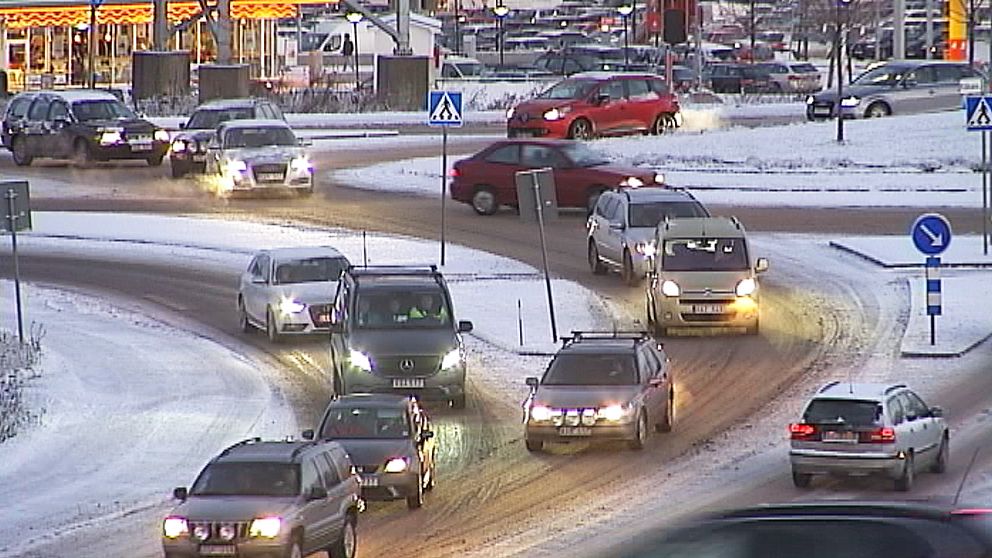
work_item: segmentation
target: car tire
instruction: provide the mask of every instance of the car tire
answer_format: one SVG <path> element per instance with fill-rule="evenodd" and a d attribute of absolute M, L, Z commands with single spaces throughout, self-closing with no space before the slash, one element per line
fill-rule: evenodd
<path fill-rule="evenodd" d="M 946 434 L 942 438 L 942 439 L 936 458 L 930 469 L 931 472 L 937 474 L 942 474 L 946 472 L 949 458 L 949 440 Z"/>
<path fill-rule="evenodd" d="M 594 135 L 592 123 L 586 118 L 578 118 L 570 124 L 567 133 L 567 138 L 575 140 L 590 140 L 594 138 Z"/>
<path fill-rule="evenodd" d="M 885 102 L 877 101 L 867 107 L 864 114 L 865 118 L 878 118 L 890 116 L 892 114 L 891 109 Z"/>
<path fill-rule="evenodd" d="M 330 546 L 325 549 L 330 558 L 354 558 L 357 547 L 356 517 L 353 513 L 349 513 L 342 528 L 341 536 Z"/>
<path fill-rule="evenodd" d="M 466 398 L 465 394 L 463 394 L 450 400 L 450 404 L 452 408 L 457 410 L 461 410 L 465 409 L 466 405 Z"/>
<path fill-rule="evenodd" d="M 625 284 L 629 286 L 636 286 L 640 284 L 640 279 L 633 268 L 632 256 L 628 250 L 624 250 L 622 267 L 621 270 L 621 275 Z"/>
<path fill-rule="evenodd" d="M 663 135 L 671 131 L 675 128 L 674 116 L 664 113 L 656 117 L 650 131 L 652 135 Z"/>
<path fill-rule="evenodd" d="M 146 158 L 146 161 L 149 167 L 158 167 L 162 165 L 164 158 L 164 153 L 159 155 L 153 155 Z"/>
<path fill-rule="evenodd" d="M 271 343 L 278 343 L 282 340 L 282 336 L 278 331 L 274 315 L 271 308 L 267 308 L 266 315 L 266 335 Z"/>
<path fill-rule="evenodd" d="M 30 166 L 33 160 L 33 156 L 29 153 L 26 141 L 23 137 L 15 136 L 12 141 L 11 148 L 13 160 L 17 166 Z"/>
<path fill-rule="evenodd" d="M 655 424 L 656 431 L 660 433 L 667 433 L 672 431 L 675 421 L 675 400 L 674 387 L 670 387 L 667 400 L 665 415 L 662 422 Z"/>
<path fill-rule="evenodd" d="M 525 439 L 525 446 L 528 452 L 534 453 L 538 453 L 543 452 L 544 446 L 544 442 L 540 440 L 535 440 Z"/>
<path fill-rule="evenodd" d="M 171 161 L 170 165 L 171 175 L 172 178 L 177 179 L 184 177 L 188 170 L 184 165 L 175 161 Z"/>
<path fill-rule="evenodd" d="M 239 327 L 242 333 L 252 333 L 255 331 L 255 327 L 251 324 L 245 307 L 243 299 L 239 298 Z"/>
<path fill-rule="evenodd" d="M 93 158 L 88 145 L 86 141 L 82 139 L 78 139 L 74 144 L 73 151 L 73 164 L 78 168 L 89 168 L 92 164 Z"/>
<path fill-rule="evenodd" d="M 594 240 L 590 240 L 587 253 L 588 255 L 588 262 L 591 270 L 594 275 L 603 275 L 607 272 L 607 268 L 603 263 L 599 256 L 598 249 Z"/>
<path fill-rule="evenodd" d="M 471 200 L 471 204 L 473 209 L 477 214 L 486 216 L 495 214 L 499 206 L 497 202 L 496 196 L 491 187 L 487 186 L 477 186 Z"/>
<path fill-rule="evenodd" d="M 423 506 L 424 498 L 424 485 L 422 476 L 418 476 L 418 480 L 415 492 L 413 495 L 407 496 L 406 500 L 408 509 L 413 510 L 419 509 Z"/>
<path fill-rule="evenodd" d="M 804 473 L 800 473 L 793 470 L 792 475 L 793 484 L 796 488 L 805 489 L 809 488 L 811 484 L 812 480 L 812 474 Z"/>
<path fill-rule="evenodd" d="M 635 433 L 634 438 L 628 441 L 628 447 L 633 450 L 640 450 L 644 448 L 647 436 L 648 424 L 647 416 L 643 410 L 641 410 L 638 415 L 637 422 L 635 428 Z"/>
<path fill-rule="evenodd" d="M 896 491 L 903 492 L 909 492 L 913 487 L 915 480 L 915 472 L 914 457 L 912 453 L 908 453 L 904 462 L 903 470 L 901 476 L 894 481 L 894 487 Z"/>

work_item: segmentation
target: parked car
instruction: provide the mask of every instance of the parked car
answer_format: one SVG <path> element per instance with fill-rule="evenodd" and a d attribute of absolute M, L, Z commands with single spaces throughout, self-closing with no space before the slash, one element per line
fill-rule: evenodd
<path fill-rule="evenodd" d="M 808 488 L 814 475 L 822 474 L 843 475 L 878 475 L 893 481 L 897 491 L 908 491 L 912 488 L 917 471 L 946 472 L 949 454 L 949 430 L 940 408 L 927 406 L 921 398 L 904 384 L 857 384 L 835 381 L 821 388 L 808 403 L 800 421 L 789 426 L 791 441 L 790 457 L 793 481 L 797 487 Z"/>
<path fill-rule="evenodd" d="M 492 215 L 502 206 L 518 206 L 514 173 L 524 170 L 550 167 L 554 172 L 557 202 L 560 207 L 584 208 L 591 211 L 601 193 L 614 187 L 629 185 L 653 185 L 663 183 L 663 176 L 643 169 L 611 164 L 608 158 L 580 143 L 566 140 L 518 139 L 498 141 L 469 158 L 456 162 L 451 173 L 450 191 L 453 200 L 468 204 L 480 215 Z"/>
<path fill-rule="evenodd" d="M 413 397 L 384 394 L 355 394 L 332 399 L 326 409 L 316 434 L 320 440 L 332 440 L 342 445 L 352 460 L 360 478 L 363 498 L 367 500 L 386 500 L 405 499 L 409 509 L 418 509 L 424 504 L 424 492 L 432 490 L 436 484 L 436 465 L 437 443 L 429 415 Z M 303 439 L 312 439 L 315 435 L 313 431 L 304 431 Z"/>
<path fill-rule="evenodd" d="M 654 239 L 657 225 L 667 219 L 699 217 L 710 217 L 709 212 L 690 192 L 681 189 L 646 187 L 640 188 L 620 187 L 601 193 L 595 208 L 587 220 L 588 261 L 593 274 L 603 274 L 609 269 L 619 270 L 625 282 L 630 285 L 637 285 L 651 270 L 651 265 L 657 253 Z"/>
<path fill-rule="evenodd" d="M 21 93 L 13 97 L 7 105 L 0 135 L 4 147 L 11 151 L 16 166 L 29 166 L 35 158 L 71 159 L 76 166 L 85 167 L 96 161 L 140 159 L 152 166 L 160 165 L 169 148 L 169 136 L 168 132 L 139 117 L 110 92 L 95 90 L 74 90 L 58 91 L 47 90 Z"/>
<path fill-rule="evenodd" d="M 730 93 L 739 94 L 773 92 L 773 87 L 769 69 L 759 64 L 722 63 L 718 64 L 710 64 L 703 69 L 703 81 L 714 93 Z"/>
<path fill-rule="evenodd" d="M 470 57 L 454 55 L 448 55 L 444 57 L 441 69 L 441 78 L 446 79 L 454 79 L 477 78 L 481 77 L 485 73 L 486 68 L 478 59 Z"/>
<path fill-rule="evenodd" d="M 807 119 L 812 120 L 837 117 L 838 111 L 846 118 L 868 118 L 902 114 L 961 109 L 960 82 L 965 79 L 984 79 L 983 75 L 965 62 L 932 61 L 900 61 L 884 63 L 862 74 L 844 89 L 844 98 L 838 102 L 836 89 L 825 90 L 807 98 Z"/>
<path fill-rule="evenodd" d="M 767 74 L 770 81 L 768 90 L 773 93 L 815 93 L 822 89 L 820 72 L 810 63 L 769 62 L 756 65 L 763 69 L 767 69 Z"/>
<path fill-rule="evenodd" d="M 658 432 L 671 432 L 675 419 L 675 390 L 670 362 L 662 346 L 646 332 L 573 332 L 572 336 L 563 338 L 563 345 L 551 361 L 542 378 L 531 377 L 525 380 L 531 391 L 524 404 L 525 446 L 529 452 L 543 451 L 545 443 L 581 440 L 623 440 L 634 450 L 643 449 L 652 426 Z"/>
<path fill-rule="evenodd" d="M 216 129 L 221 123 L 234 120 L 272 119 L 285 120 L 282 112 L 276 105 L 265 99 L 246 98 L 209 101 L 196 108 L 188 120 L 180 125 L 181 131 L 172 138 L 170 156 L 171 172 L 172 178 L 179 178 L 189 173 L 201 173 L 205 171 L 208 147 L 215 136 Z"/>
<path fill-rule="evenodd" d="M 644 133 L 661 134 L 680 126 L 680 107 L 676 96 L 668 91 L 666 84 L 659 76 L 645 73 L 590 72 L 576 75 L 556 84 L 533 99 L 516 105 L 507 112 L 507 133 L 510 138 L 523 136 L 578 139 L 589 139 L 599 136 Z"/>
<path fill-rule="evenodd" d="M 535 67 L 546 70 L 554 74 L 567 76 L 582 72 L 599 71 L 608 70 L 611 65 L 620 65 L 624 63 L 624 54 L 622 49 L 610 46 L 596 45 L 576 45 L 569 48 L 546 53 L 538 57 L 534 63 Z"/>
<path fill-rule="evenodd" d="M 324 550 L 333 558 L 354 558 L 357 545 L 356 529 L 361 502 L 359 477 L 353 472 L 353 465 L 344 448 L 336 442 L 263 441 L 254 437 L 228 447 L 206 465 L 190 488 L 176 488 L 172 494 L 179 502 L 162 522 L 162 545 L 166 558 L 182 558 L 190 556 L 266 556 L 296 558 Z"/>
<path fill-rule="evenodd" d="M 333 247 L 301 247 L 262 250 L 254 256 L 241 276 L 237 302 L 240 328 L 247 333 L 260 329 L 265 331 L 270 341 L 277 342 L 287 335 L 303 335 L 329 331 L 332 303 L 341 274 L 350 266 L 348 260 Z"/>
<path fill-rule="evenodd" d="M 227 195 L 256 193 L 268 190 L 287 190 L 306 195 L 312 194 L 314 185 L 313 168 L 302 145 L 288 125 L 282 120 L 234 120 L 223 123 L 217 128 L 216 137 L 208 149 L 205 173 L 219 181 L 219 193 Z"/>

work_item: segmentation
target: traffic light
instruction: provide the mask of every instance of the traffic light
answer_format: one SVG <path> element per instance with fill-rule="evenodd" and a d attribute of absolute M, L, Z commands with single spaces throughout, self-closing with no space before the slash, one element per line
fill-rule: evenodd
<path fill-rule="evenodd" d="M 663 38 L 665 43 L 671 45 L 683 43 L 687 41 L 687 36 L 685 12 L 679 9 L 666 9 L 664 12 Z"/>

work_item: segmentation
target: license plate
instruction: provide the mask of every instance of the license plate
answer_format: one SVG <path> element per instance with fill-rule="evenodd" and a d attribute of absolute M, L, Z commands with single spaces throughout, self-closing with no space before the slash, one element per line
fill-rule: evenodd
<path fill-rule="evenodd" d="M 858 437 L 856 432 L 846 431 L 824 431 L 822 434 L 822 440 L 825 442 L 838 442 L 853 443 L 858 441 Z"/>
<path fill-rule="evenodd" d="M 206 157 L 205 153 L 200 155 L 193 155 L 192 160 L 195 162 L 204 162 L 206 161 Z"/>
<path fill-rule="evenodd" d="M 576 437 L 587 436 L 591 436 L 593 430 L 589 427 L 560 427 L 558 430 L 559 435 L 564 436 Z"/>
<path fill-rule="evenodd" d="M 237 552 L 236 550 L 236 546 L 232 545 L 205 545 L 199 547 L 199 554 L 202 556 L 235 556 Z"/>
<path fill-rule="evenodd" d="M 817 116 L 830 116 L 832 111 L 828 108 L 814 108 L 813 110 L 813 114 Z"/>
<path fill-rule="evenodd" d="M 361 487 L 379 487 L 379 481 L 378 477 L 374 476 L 362 476 L 360 481 Z"/>
<path fill-rule="evenodd" d="M 258 176 L 258 180 L 263 181 L 283 181 L 283 174 L 279 173 L 260 173 Z"/>
<path fill-rule="evenodd" d="M 330 320 L 330 314 L 328 313 L 326 314 L 319 314 L 317 318 L 319 322 L 329 322 Z"/>
<path fill-rule="evenodd" d="M 132 142 L 130 145 L 132 151 L 148 151 L 152 150 L 153 145 L 149 142 L 150 143 L 136 142 Z"/>
<path fill-rule="evenodd" d="M 724 313 L 724 306 L 719 304 L 697 304 L 692 306 L 692 312 L 696 314 L 720 314 Z"/>
<path fill-rule="evenodd" d="M 393 388 L 422 388 L 426 385 L 423 378 L 398 378 L 392 380 Z"/>

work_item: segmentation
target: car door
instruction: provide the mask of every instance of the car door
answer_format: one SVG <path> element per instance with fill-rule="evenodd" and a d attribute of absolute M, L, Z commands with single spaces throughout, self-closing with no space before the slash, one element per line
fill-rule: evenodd
<path fill-rule="evenodd" d="M 911 391 L 907 391 L 902 394 L 903 402 L 906 413 L 906 418 L 909 422 L 914 423 L 918 440 L 916 448 L 917 455 L 929 462 L 935 458 L 937 449 L 941 441 L 942 431 L 931 416 L 929 409 L 918 395 Z"/>
<path fill-rule="evenodd" d="M 623 129 L 627 118 L 627 96 L 624 80 L 612 79 L 601 84 L 594 95 L 595 105 L 589 112 L 595 132 L 601 134 L 611 134 Z"/>
<path fill-rule="evenodd" d="M 934 88 L 936 80 L 932 66 L 920 66 L 909 72 L 902 81 L 901 87 L 897 86 L 891 93 L 893 113 L 911 113 L 928 111 L 935 101 L 936 92 Z"/>
<path fill-rule="evenodd" d="M 340 331 L 334 332 L 335 327 L 332 327 L 331 340 L 331 352 L 332 366 L 336 369 L 332 373 L 339 372 L 337 365 L 344 359 L 347 348 L 347 332 L 348 332 L 352 290 L 348 282 L 347 275 L 339 281 L 337 293 L 335 297 L 332 315 L 332 324 L 340 324 Z"/>
<path fill-rule="evenodd" d="M 625 228 L 625 214 L 627 206 L 625 197 L 615 193 L 605 211 L 606 218 L 604 239 L 603 241 L 604 249 L 602 255 L 603 258 L 616 265 L 620 265 L 623 249 L 623 243 Z"/>
<path fill-rule="evenodd" d="M 47 117 L 50 105 L 50 99 L 45 96 L 39 96 L 32 104 L 28 112 L 27 121 L 25 125 L 25 137 L 28 150 L 31 155 L 37 155 L 49 153 L 45 148 L 50 131 L 48 128 Z"/>
<path fill-rule="evenodd" d="M 328 497 L 316 498 L 311 497 L 312 491 L 316 489 L 328 490 L 324 485 L 322 470 L 313 456 L 301 461 L 300 466 L 301 491 L 304 501 L 299 516 L 302 520 L 304 529 L 304 539 L 302 543 L 304 556 L 311 553 L 326 545 L 327 535 Z"/>
<path fill-rule="evenodd" d="M 323 538 L 321 546 L 314 550 L 328 547 L 338 539 L 342 530 L 353 488 L 349 486 L 342 477 L 333 456 L 327 452 L 316 455 L 316 460 L 328 495 L 321 527 Z"/>
<path fill-rule="evenodd" d="M 630 118 L 628 122 L 628 128 L 638 130 L 649 130 L 659 112 L 659 96 L 653 91 L 647 78 L 632 78 L 626 80 L 628 99 L 627 107 Z"/>
<path fill-rule="evenodd" d="M 252 318 L 260 323 L 265 323 L 267 308 L 269 300 L 269 282 L 271 275 L 271 258 L 266 254 L 260 254 L 256 259 L 256 265 L 251 271 L 251 280 L 247 287 L 247 293 L 245 299 L 247 311 Z"/>
<path fill-rule="evenodd" d="M 72 155 L 74 136 L 70 131 L 71 115 L 68 104 L 64 101 L 60 99 L 54 99 L 50 105 L 46 121 L 51 128 L 51 155 L 58 158 L 66 158 Z"/>
<path fill-rule="evenodd" d="M 915 443 L 915 432 L 910 425 L 905 419 L 905 413 L 901 399 L 897 396 L 892 396 L 887 400 L 886 405 L 892 426 L 896 434 L 896 442 L 899 450 L 904 450 L 914 447 Z"/>
<path fill-rule="evenodd" d="M 509 143 L 495 149 L 485 156 L 484 162 L 477 165 L 467 165 L 463 167 L 466 173 L 472 173 L 464 178 L 474 186 L 490 186 L 494 189 L 498 204 L 516 204 L 516 196 L 515 173 L 527 167 L 521 162 L 520 143 Z"/>
<path fill-rule="evenodd" d="M 562 207 L 585 207 L 587 202 L 587 192 L 570 161 L 562 155 L 560 151 L 550 145 L 525 143 L 520 145 L 520 154 L 521 166 L 526 169 L 552 168 L 554 175 L 556 196 L 558 205 Z"/>
<path fill-rule="evenodd" d="M 594 209 L 588 220 L 588 225 L 592 240 L 596 245 L 597 251 L 603 258 L 607 249 L 609 229 L 609 220 L 607 210 L 611 201 L 615 199 L 615 194 L 612 192 L 604 192 L 600 196 Z"/>
<path fill-rule="evenodd" d="M 935 82 L 934 89 L 936 92 L 934 99 L 934 105 L 928 110 L 952 110 L 961 108 L 960 82 L 963 77 L 962 66 L 950 64 L 942 64 L 934 66 L 935 78 Z"/>
<path fill-rule="evenodd" d="M 644 404 L 648 412 L 650 424 L 658 424 L 663 416 L 663 395 L 664 391 L 655 381 L 660 371 L 660 363 L 642 346 L 637 349 L 637 360 L 641 375 L 639 379 L 644 397 Z"/>

